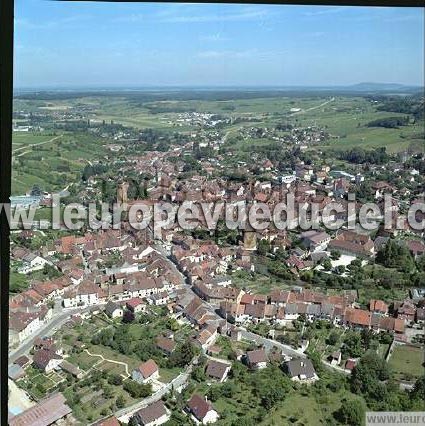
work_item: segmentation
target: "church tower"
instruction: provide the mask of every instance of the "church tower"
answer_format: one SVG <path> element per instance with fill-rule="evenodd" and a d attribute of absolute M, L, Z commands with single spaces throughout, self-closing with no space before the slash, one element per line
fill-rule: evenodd
<path fill-rule="evenodd" d="M 128 203 L 128 192 L 129 184 L 126 182 L 122 182 L 124 183 L 119 183 L 117 189 L 117 202 L 119 205 Z"/>
<path fill-rule="evenodd" d="M 246 250 L 253 251 L 257 249 L 257 235 L 256 230 L 247 222 L 246 226 L 243 232 L 243 246 L 244 250 Z"/>

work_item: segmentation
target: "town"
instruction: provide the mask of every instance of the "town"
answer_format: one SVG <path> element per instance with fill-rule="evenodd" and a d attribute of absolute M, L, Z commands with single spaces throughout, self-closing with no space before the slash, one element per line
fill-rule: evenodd
<path fill-rule="evenodd" d="M 281 424 L 311 424 L 312 415 L 320 419 L 317 424 L 361 424 L 364 411 L 422 410 L 424 392 L 425 256 L 424 230 L 408 226 L 408 206 L 424 204 L 425 166 L 423 124 L 423 96 L 408 97 L 411 109 L 404 124 L 391 129 L 379 111 L 386 111 L 390 118 L 398 114 L 394 98 L 376 95 L 293 98 L 268 94 L 239 100 L 236 95 L 210 94 L 204 110 L 194 111 L 190 92 L 186 100 L 160 102 L 141 94 L 144 115 L 141 124 L 129 122 L 127 115 L 114 116 L 91 99 L 40 94 L 38 108 L 32 99 L 18 98 L 15 116 L 14 195 L 11 200 L 13 210 L 35 207 L 38 226 L 12 231 L 9 352 L 10 425 L 28 425 L 36 415 L 40 424 L 149 425 L 215 424 L 220 425 Z M 356 193 L 355 213 L 370 201 L 382 208 L 372 219 L 375 229 L 299 229 L 300 217 L 294 216 L 292 229 L 226 229 L 222 215 L 213 231 L 201 220 L 192 230 L 182 229 L 177 222 L 155 235 L 151 226 L 139 231 L 130 225 L 124 210 L 121 229 L 91 230 L 89 226 L 74 232 L 62 224 L 59 229 L 50 229 L 54 194 L 61 194 L 61 206 L 71 203 L 112 202 L 127 206 L 168 202 L 173 204 L 227 201 L 273 206 L 293 195 L 298 208 L 314 203 L 321 213 L 333 201 L 347 207 L 349 193 Z M 343 122 L 348 113 L 357 121 L 345 134 L 332 127 L 331 117 Z M 383 226 L 384 195 L 391 195 L 392 230 Z M 110 95 L 110 105 L 135 105 L 133 97 Z M 372 140 L 380 131 L 395 144 L 378 143 Z M 351 213 L 343 212 L 337 217 L 347 224 Z M 417 210 L 416 221 L 420 223 L 425 212 Z M 41 164 L 47 166 L 37 175 L 33 170 Z M 367 139 L 372 145 L 348 143 Z M 153 126 L 144 126 L 148 116 Z"/>

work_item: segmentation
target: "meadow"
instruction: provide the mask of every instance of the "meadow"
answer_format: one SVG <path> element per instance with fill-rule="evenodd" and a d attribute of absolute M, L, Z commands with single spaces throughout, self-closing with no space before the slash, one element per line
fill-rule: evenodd
<path fill-rule="evenodd" d="M 415 380 L 424 373 L 424 355 L 423 348 L 406 345 L 399 345 L 394 348 L 389 360 L 389 365 L 394 373 L 394 377 L 399 380 L 413 381 Z"/>

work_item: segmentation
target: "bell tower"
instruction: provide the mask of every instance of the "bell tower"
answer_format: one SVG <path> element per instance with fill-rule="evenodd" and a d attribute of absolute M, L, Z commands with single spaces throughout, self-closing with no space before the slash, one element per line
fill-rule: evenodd
<path fill-rule="evenodd" d="M 126 182 L 121 182 L 123 183 L 119 183 L 117 187 L 117 202 L 119 205 L 128 203 L 128 192 L 129 184 Z"/>

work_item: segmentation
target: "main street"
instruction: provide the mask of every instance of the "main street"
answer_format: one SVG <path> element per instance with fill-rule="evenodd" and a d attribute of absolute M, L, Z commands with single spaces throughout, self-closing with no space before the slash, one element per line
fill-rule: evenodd
<path fill-rule="evenodd" d="M 82 313 L 91 308 L 89 307 L 79 308 L 65 309 L 60 306 L 56 306 L 53 310 L 52 318 L 47 322 L 40 327 L 37 331 L 22 342 L 20 344 L 18 347 L 9 353 L 9 363 L 13 363 L 16 359 L 30 351 L 33 345 L 34 339 L 38 337 L 47 337 L 52 335 L 66 323 L 70 319 L 71 315 L 78 313 Z"/>

